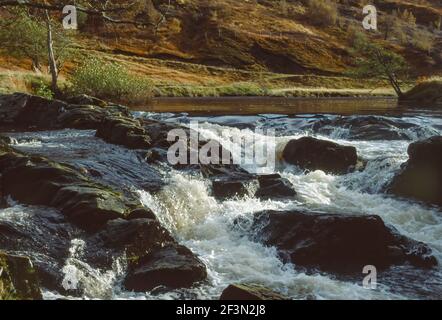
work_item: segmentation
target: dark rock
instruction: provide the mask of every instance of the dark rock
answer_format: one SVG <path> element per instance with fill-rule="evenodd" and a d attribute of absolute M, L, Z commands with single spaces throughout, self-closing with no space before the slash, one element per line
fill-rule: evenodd
<path fill-rule="evenodd" d="M 69 220 L 78 226 L 86 230 L 94 230 L 98 229 L 108 221 L 122 217 L 126 215 L 128 208 L 122 195 L 110 190 L 106 190 L 103 186 L 94 186 L 90 184 L 82 185 L 65 185 L 57 191 L 49 203 L 50 206 L 57 208 L 70 219 Z"/>
<path fill-rule="evenodd" d="M 251 234 L 258 234 L 257 238 L 265 244 L 271 246 L 275 246 L 279 251 L 284 261 L 292 263 L 300 267 L 317 268 L 323 271 L 341 274 L 361 273 L 365 265 L 373 265 L 379 270 L 387 268 L 393 265 L 408 263 L 418 267 L 429 268 L 436 266 L 437 262 L 430 249 L 426 244 L 412 240 L 400 235 L 394 230 L 386 226 L 380 217 L 314 213 L 304 213 L 297 211 L 282 212 L 272 211 L 266 211 L 255 215 L 255 219 Z"/>
<path fill-rule="evenodd" d="M 303 169 L 314 171 L 315 170 L 321 170 L 328 173 L 339 174 L 347 173 L 350 169 L 356 166 L 358 158 L 356 148 L 349 146 L 343 146 L 333 142 L 320 140 L 310 137 L 304 137 L 299 139 L 289 141 L 283 152 L 283 157 L 286 162 L 298 166 Z"/>
<path fill-rule="evenodd" d="M 125 280 L 124 284 L 127 289 L 141 292 L 151 290 L 158 286 L 164 286 L 171 289 L 191 287 L 194 283 L 205 280 L 207 276 L 205 265 L 186 247 L 176 244 L 171 244 L 149 254 L 140 260 L 136 266 L 131 270 Z"/>
<path fill-rule="evenodd" d="M 97 131 L 96 136 L 110 143 L 124 146 L 130 149 L 147 149 L 151 147 L 151 140 L 145 129 L 141 125 L 140 121 L 132 118 L 112 117 L 106 117 L 103 121 Z"/>
<path fill-rule="evenodd" d="M 247 176 L 242 178 L 243 177 L 238 177 L 224 176 L 226 177 L 216 178 L 212 180 L 212 185 L 213 195 L 218 199 L 223 200 L 229 198 L 247 196 L 245 195 L 253 196 L 254 192 L 255 192 L 257 183 L 256 179 L 251 179 Z"/>
<path fill-rule="evenodd" d="M 108 103 L 100 99 L 83 94 L 81 95 L 73 96 L 63 100 L 69 104 L 80 105 L 93 105 L 95 106 L 106 107 Z"/>
<path fill-rule="evenodd" d="M 128 220 L 141 219 L 151 219 L 155 220 L 157 218 L 155 214 L 152 211 L 152 210 L 145 208 L 138 208 L 130 212 L 127 218 Z"/>
<path fill-rule="evenodd" d="M 130 202 L 123 195 L 98 184 L 92 182 L 69 166 L 53 162 L 41 157 L 32 157 L 23 155 L 7 146 L 3 146 L 0 151 L 0 163 L 1 183 L 3 195 L 10 195 L 15 199 L 25 204 L 50 206 L 58 209 L 74 223 L 85 230 L 92 231 L 98 229 L 110 220 L 127 216 L 137 205 Z"/>
<path fill-rule="evenodd" d="M 220 300 L 246 301 L 273 300 L 289 300 L 289 298 L 271 290 L 263 286 L 255 284 L 232 284 L 227 287 L 221 294 Z"/>
<path fill-rule="evenodd" d="M 71 238 L 81 235 L 80 231 L 68 223 L 63 215 L 52 209 L 45 207 L 26 207 L 25 223 L 18 223 L 15 219 L 11 220 L 6 217 L 0 217 L 0 248 L 14 254 L 24 254 L 30 258 L 35 267 L 42 286 L 48 289 L 63 292 L 62 281 L 64 276 L 62 269 L 69 255 L 69 250 L 71 246 Z"/>
<path fill-rule="evenodd" d="M 83 105 L 79 106 L 67 106 L 63 112 L 57 118 L 57 125 L 61 128 L 86 129 L 95 129 L 99 127 L 101 123 L 104 119 L 106 115 L 105 111 L 101 108 L 95 106 L 87 105 Z"/>
<path fill-rule="evenodd" d="M 201 281 L 207 278 L 205 265 L 187 248 L 178 244 L 166 229 L 162 227 L 157 220 L 143 218 L 130 220 L 117 219 L 109 222 L 100 232 L 88 239 L 87 259 L 95 265 L 108 268 L 112 263 L 114 257 L 120 256 L 124 251 L 128 264 L 128 273 L 124 283 L 127 289 L 142 292 L 149 291 L 160 285 L 172 289 L 192 286 L 196 282 Z"/>
<path fill-rule="evenodd" d="M 0 96 L 0 125 L 5 126 L 12 125 L 15 129 L 22 128 L 30 128 L 44 130 L 51 129 L 57 126 L 57 118 L 63 111 L 66 108 L 67 104 L 61 101 L 55 100 L 49 100 L 41 97 L 20 93 L 16 93 L 11 95 L 4 95 Z"/>
<path fill-rule="evenodd" d="M 287 179 L 283 178 L 278 174 L 273 174 L 271 175 L 262 175 L 258 177 L 259 187 L 255 195 L 257 197 L 263 199 L 288 198 L 295 197 L 297 193 L 294 189 L 292 184 Z"/>
<path fill-rule="evenodd" d="M 99 128 L 104 120 L 110 117 L 126 117 L 130 116 L 130 112 L 126 107 L 114 105 L 104 105 L 96 101 L 90 97 L 74 101 L 77 103 L 84 102 L 84 104 L 70 104 L 56 100 L 51 100 L 40 97 L 22 93 L 18 93 L 11 95 L 0 95 L 0 126 L 16 130 L 51 130 L 64 128 L 83 129 L 95 129 Z"/>
<path fill-rule="evenodd" d="M 162 227 L 157 220 L 149 219 L 136 219 L 130 220 L 116 219 L 118 220 L 109 221 L 102 230 L 88 240 L 88 259 L 95 264 L 105 267 L 109 267 L 112 264 L 113 256 L 117 256 L 124 251 L 130 266 L 137 263 L 141 258 L 155 250 L 175 241 L 168 231 Z M 102 248 L 106 248 L 103 252 Z"/>
<path fill-rule="evenodd" d="M 442 137 L 438 136 L 410 144 L 408 150 L 409 160 L 403 164 L 400 172 L 396 174 L 392 181 L 387 187 L 387 192 L 402 197 L 409 198 L 437 205 L 442 206 Z"/>
<path fill-rule="evenodd" d="M 9 255 L 0 252 L 0 300 L 41 300 L 42 297 L 36 272 L 29 258 Z"/>
<path fill-rule="evenodd" d="M 314 123 L 311 128 L 314 132 L 325 135 L 329 135 L 337 129 L 337 128 L 346 130 L 346 137 L 355 140 L 398 140 L 411 139 L 416 135 L 427 134 L 428 128 L 423 128 L 417 124 L 413 124 L 400 119 L 394 119 L 377 116 L 359 116 L 342 117 L 338 117 L 330 119 L 323 119 Z"/>

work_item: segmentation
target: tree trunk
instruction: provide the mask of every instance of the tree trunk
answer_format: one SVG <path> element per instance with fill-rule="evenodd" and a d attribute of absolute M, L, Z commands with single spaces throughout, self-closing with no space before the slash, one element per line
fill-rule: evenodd
<path fill-rule="evenodd" d="M 396 93 L 398 97 L 401 97 L 403 94 L 396 76 L 394 72 L 390 69 L 388 65 L 384 60 L 380 51 L 376 49 L 375 53 L 379 64 L 383 67 L 385 74 L 389 80 L 389 81 Z"/>
<path fill-rule="evenodd" d="M 47 32 L 47 39 L 48 59 L 48 63 L 51 76 L 51 88 L 55 96 L 59 95 L 58 84 L 58 70 L 53 47 L 52 28 L 50 17 L 47 9 L 45 12 L 46 16 Z"/>

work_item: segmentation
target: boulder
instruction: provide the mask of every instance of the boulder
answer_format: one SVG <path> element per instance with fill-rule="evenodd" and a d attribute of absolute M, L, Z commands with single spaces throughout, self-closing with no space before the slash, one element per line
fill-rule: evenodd
<path fill-rule="evenodd" d="M 42 300 L 42 295 L 40 289 L 38 280 L 35 269 L 29 259 L 25 257 L 13 256 L 0 252 L 0 300 Z"/>
<path fill-rule="evenodd" d="M 128 290 L 143 292 L 149 291 L 158 286 L 162 286 L 172 289 L 190 287 L 195 283 L 207 279 L 206 266 L 187 248 L 178 244 L 167 230 L 161 226 L 157 220 L 143 218 L 130 220 L 119 219 L 108 222 L 105 228 L 88 240 L 87 259 L 95 265 L 108 268 L 113 262 L 113 257 L 120 256 L 124 251 L 128 264 L 128 272 L 124 284 Z"/>
<path fill-rule="evenodd" d="M 264 175 L 258 176 L 259 187 L 255 194 L 256 197 L 266 200 L 268 199 L 289 198 L 294 198 L 297 194 L 289 180 L 283 178 L 278 174 L 272 174 L 270 175 Z"/>
<path fill-rule="evenodd" d="M 232 284 L 227 287 L 222 293 L 219 300 L 245 301 L 274 300 L 289 300 L 289 298 L 271 290 L 263 286 L 255 284 Z"/>
<path fill-rule="evenodd" d="M 309 171 L 321 170 L 327 173 L 336 174 L 344 174 L 356 166 L 358 158 L 356 148 L 349 146 L 343 146 L 333 142 L 321 140 L 310 137 L 304 137 L 299 139 L 289 141 L 283 151 L 283 158 L 287 163 L 292 164 Z"/>
<path fill-rule="evenodd" d="M 17 93 L 10 95 L 0 95 L 0 126 L 7 129 L 20 130 L 50 130 L 66 128 L 81 129 L 95 129 L 99 128 L 105 119 L 115 117 L 130 117 L 130 112 L 126 107 L 115 105 L 108 105 L 93 98 L 86 96 L 68 99 L 71 104 L 57 100 L 50 100 L 42 97 L 21 93 Z"/>
<path fill-rule="evenodd" d="M 190 287 L 197 282 L 204 281 L 207 277 L 207 272 L 204 264 L 187 248 L 176 243 L 172 243 L 143 257 L 129 272 L 124 282 L 125 287 L 129 290 L 140 291 L 148 291 L 160 286 L 164 286 L 169 289 L 184 288 Z"/>
<path fill-rule="evenodd" d="M 413 199 L 431 204 L 442 206 L 442 136 L 436 136 L 428 139 L 410 144 L 408 150 L 409 160 L 402 165 L 401 169 L 395 176 L 392 181 L 387 187 L 387 192 L 398 196 Z"/>
<path fill-rule="evenodd" d="M 151 139 L 139 120 L 127 117 L 106 117 L 101 124 L 96 133 L 96 136 L 109 143 L 125 146 L 130 149 L 147 149 L 151 147 Z"/>
<path fill-rule="evenodd" d="M 55 100 L 50 100 L 40 97 L 22 93 L 17 93 L 10 95 L 4 95 L 0 96 L 0 126 L 10 126 L 15 129 L 29 129 L 48 130 L 57 127 L 57 118 L 63 111 L 66 108 L 67 104 L 61 101 Z"/>
<path fill-rule="evenodd" d="M 437 261 L 429 247 L 425 244 L 399 235 L 397 231 L 386 226 L 380 217 L 371 215 L 347 215 L 315 213 L 305 213 L 297 211 L 280 212 L 276 211 L 266 211 L 256 214 L 251 232 L 260 241 L 267 245 L 276 247 L 279 251 L 283 261 L 292 263 L 299 267 L 304 267 L 339 274 L 346 274 L 361 273 L 365 265 L 373 265 L 380 270 L 393 266 L 408 263 L 416 267 L 431 268 L 437 265 Z"/>
<path fill-rule="evenodd" d="M 219 178 L 214 178 L 212 181 L 212 188 L 213 194 L 217 199 L 224 200 L 229 198 L 240 197 L 247 196 L 245 195 L 253 196 L 257 183 L 256 179 L 251 178 L 247 176 L 241 177 L 224 176 Z"/>

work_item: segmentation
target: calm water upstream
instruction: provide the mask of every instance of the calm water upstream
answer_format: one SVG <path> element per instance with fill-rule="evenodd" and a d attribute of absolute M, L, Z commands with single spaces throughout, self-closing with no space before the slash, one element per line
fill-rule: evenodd
<path fill-rule="evenodd" d="M 90 299 L 108 297 L 115 299 L 167 299 L 186 298 L 217 299 L 224 288 L 234 282 L 249 282 L 260 283 L 297 299 L 401 299 L 442 298 L 442 268 L 417 273 L 408 267 L 395 268 L 380 275 L 378 290 L 367 290 L 362 287 L 362 273 L 360 281 L 337 279 L 331 275 L 323 273 L 308 274 L 295 269 L 292 265 L 285 265 L 279 260 L 275 249 L 250 240 L 241 229 L 236 228 L 233 222 L 239 217 L 250 218 L 254 212 L 266 209 L 283 210 L 296 208 L 343 214 L 378 214 L 387 223 L 406 236 L 426 243 L 432 248 L 437 259 L 442 263 L 442 214 L 441 209 L 387 196 L 381 190 L 407 159 L 407 147 L 411 142 L 436 135 L 442 135 L 442 112 L 404 107 L 396 108 L 396 101 L 391 99 L 323 99 L 315 100 L 293 99 L 232 99 L 217 100 L 207 99 L 188 104 L 181 99 L 171 99 L 134 112 L 135 116 L 186 124 L 193 120 L 199 121 L 201 136 L 221 141 L 236 136 L 254 136 L 255 141 L 274 141 L 269 137 L 255 133 L 256 128 L 273 129 L 276 134 L 275 149 L 281 151 L 289 140 L 308 135 L 356 147 L 360 157 L 368 162 L 363 171 L 336 176 L 319 171 L 305 173 L 295 167 L 278 162 L 275 171 L 292 182 L 298 194 L 297 199 L 280 201 L 263 201 L 253 197 L 218 201 L 211 194 L 209 181 L 199 175 L 179 172 L 164 164 L 152 167 L 139 159 L 136 152 L 105 143 L 94 137 L 95 131 L 66 130 L 50 132 L 16 133 L 10 135 L 17 139 L 16 147 L 26 152 L 43 154 L 58 160 L 99 171 L 107 184 L 138 195 L 144 204 L 152 209 L 167 228 L 184 244 L 198 254 L 208 267 L 209 281 L 192 289 L 169 292 L 133 293 L 122 290 L 120 284 L 124 272 L 124 257 L 117 257 L 113 270 L 96 270 L 82 262 L 78 242 L 73 243 L 71 258 L 66 261 L 65 273 L 76 273 L 84 287 L 83 297 Z M 159 171 L 167 185 L 158 193 L 152 195 L 139 187 L 149 170 Z M 22 217 L 37 209 L 16 204 L 0 211 L 0 219 L 9 220 L 13 223 L 24 223 Z M 46 291 L 45 298 L 51 299 L 60 297 L 59 293 Z M 238 146 L 233 146 L 231 152 L 238 152 Z M 248 165 L 247 170 L 252 171 L 258 169 Z"/>

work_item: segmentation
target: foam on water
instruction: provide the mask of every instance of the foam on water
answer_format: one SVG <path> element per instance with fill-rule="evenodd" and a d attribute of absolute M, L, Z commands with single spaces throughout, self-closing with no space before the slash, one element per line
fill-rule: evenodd
<path fill-rule="evenodd" d="M 229 145 L 229 149 L 235 156 L 242 152 L 241 145 L 227 144 L 240 134 L 261 144 L 273 143 L 277 154 L 277 165 L 274 171 L 279 173 L 293 184 L 298 194 L 296 199 L 281 201 L 264 201 L 251 197 L 219 201 L 211 196 L 210 181 L 196 174 L 187 174 L 162 167 L 158 168 L 167 179 L 167 185 L 158 193 L 154 195 L 142 190 L 137 191 L 141 201 L 155 212 L 162 224 L 172 232 L 180 242 L 192 249 L 206 264 L 208 271 L 208 281 L 192 289 L 177 290 L 172 292 L 132 293 L 122 290 L 119 280 L 124 276 L 124 257 L 118 261 L 112 270 L 96 270 L 81 261 L 81 238 L 73 241 L 71 255 L 66 262 L 65 271 L 66 277 L 74 275 L 84 289 L 84 298 L 145 299 L 167 299 L 188 298 L 217 299 L 223 289 L 233 282 L 252 282 L 259 283 L 296 299 L 398 299 L 415 297 L 414 287 L 405 294 L 394 291 L 390 284 L 380 284 L 377 290 L 367 290 L 362 287 L 362 273 L 360 281 L 343 281 L 326 274 L 307 274 L 294 269 L 291 265 L 282 263 L 275 249 L 250 240 L 246 235 L 253 213 L 267 209 L 276 210 L 306 209 L 341 214 L 375 214 L 381 216 L 386 224 L 393 226 L 402 234 L 429 244 L 438 260 L 442 263 L 442 214 L 438 209 L 416 203 L 387 196 L 381 191 L 407 158 L 406 151 L 410 141 L 401 140 L 389 141 L 353 141 L 349 139 L 347 129 L 337 128 L 328 135 L 316 135 L 316 137 L 356 147 L 359 155 L 366 163 L 363 170 L 340 176 L 333 176 L 320 171 L 306 173 L 298 168 L 286 165 L 281 158 L 282 151 L 288 141 L 310 134 L 304 130 L 297 130 L 297 121 L 305 123 L 305 119 L 292 119 L 265 117 L 248 119 L 259 126 L 275 128 L 278 136 L 272 138 L 252 129 L 241 130 L 237 127 L 224 124 L 225 118 L 213 124 L 208 120 L 200 124 L 199 132 L 204 138 L 219 140 L 222 144 Z M 434 124 L 439 122 L 430 118 L 413 118 L 412 122 L 421 123 L 423 130 L 406 132 L 409 137 L 420 138 L 432 135 L 436 130 Z M 243 167 L 252 172 L 259 172 L 260 166 L 248 165 Z M 45 298 L 55 298 L 60 296 L 51 292 L 45 292 Z M 11 215 L 12 208 L 0 211 L 0 215 Z M 37 139 L 27 145 L 42 147 Z M 118 157 L 133 157 L 133 154 L 120 153 Z M 125 184 L 129 184 L 133 176 L 125 176 Z M 238 217 L 242 217 L 241 224 L 235 223 Z M 50 134 L 42 140 L 52 140 Z M 103 156 L 112 157 L 112 151 Z M 155 113 L 143 116 L 156 117 Z M 116 179 L 113 174 L 108 180 Z M 91 146 L 98 142 L 90 141 Z"/>

